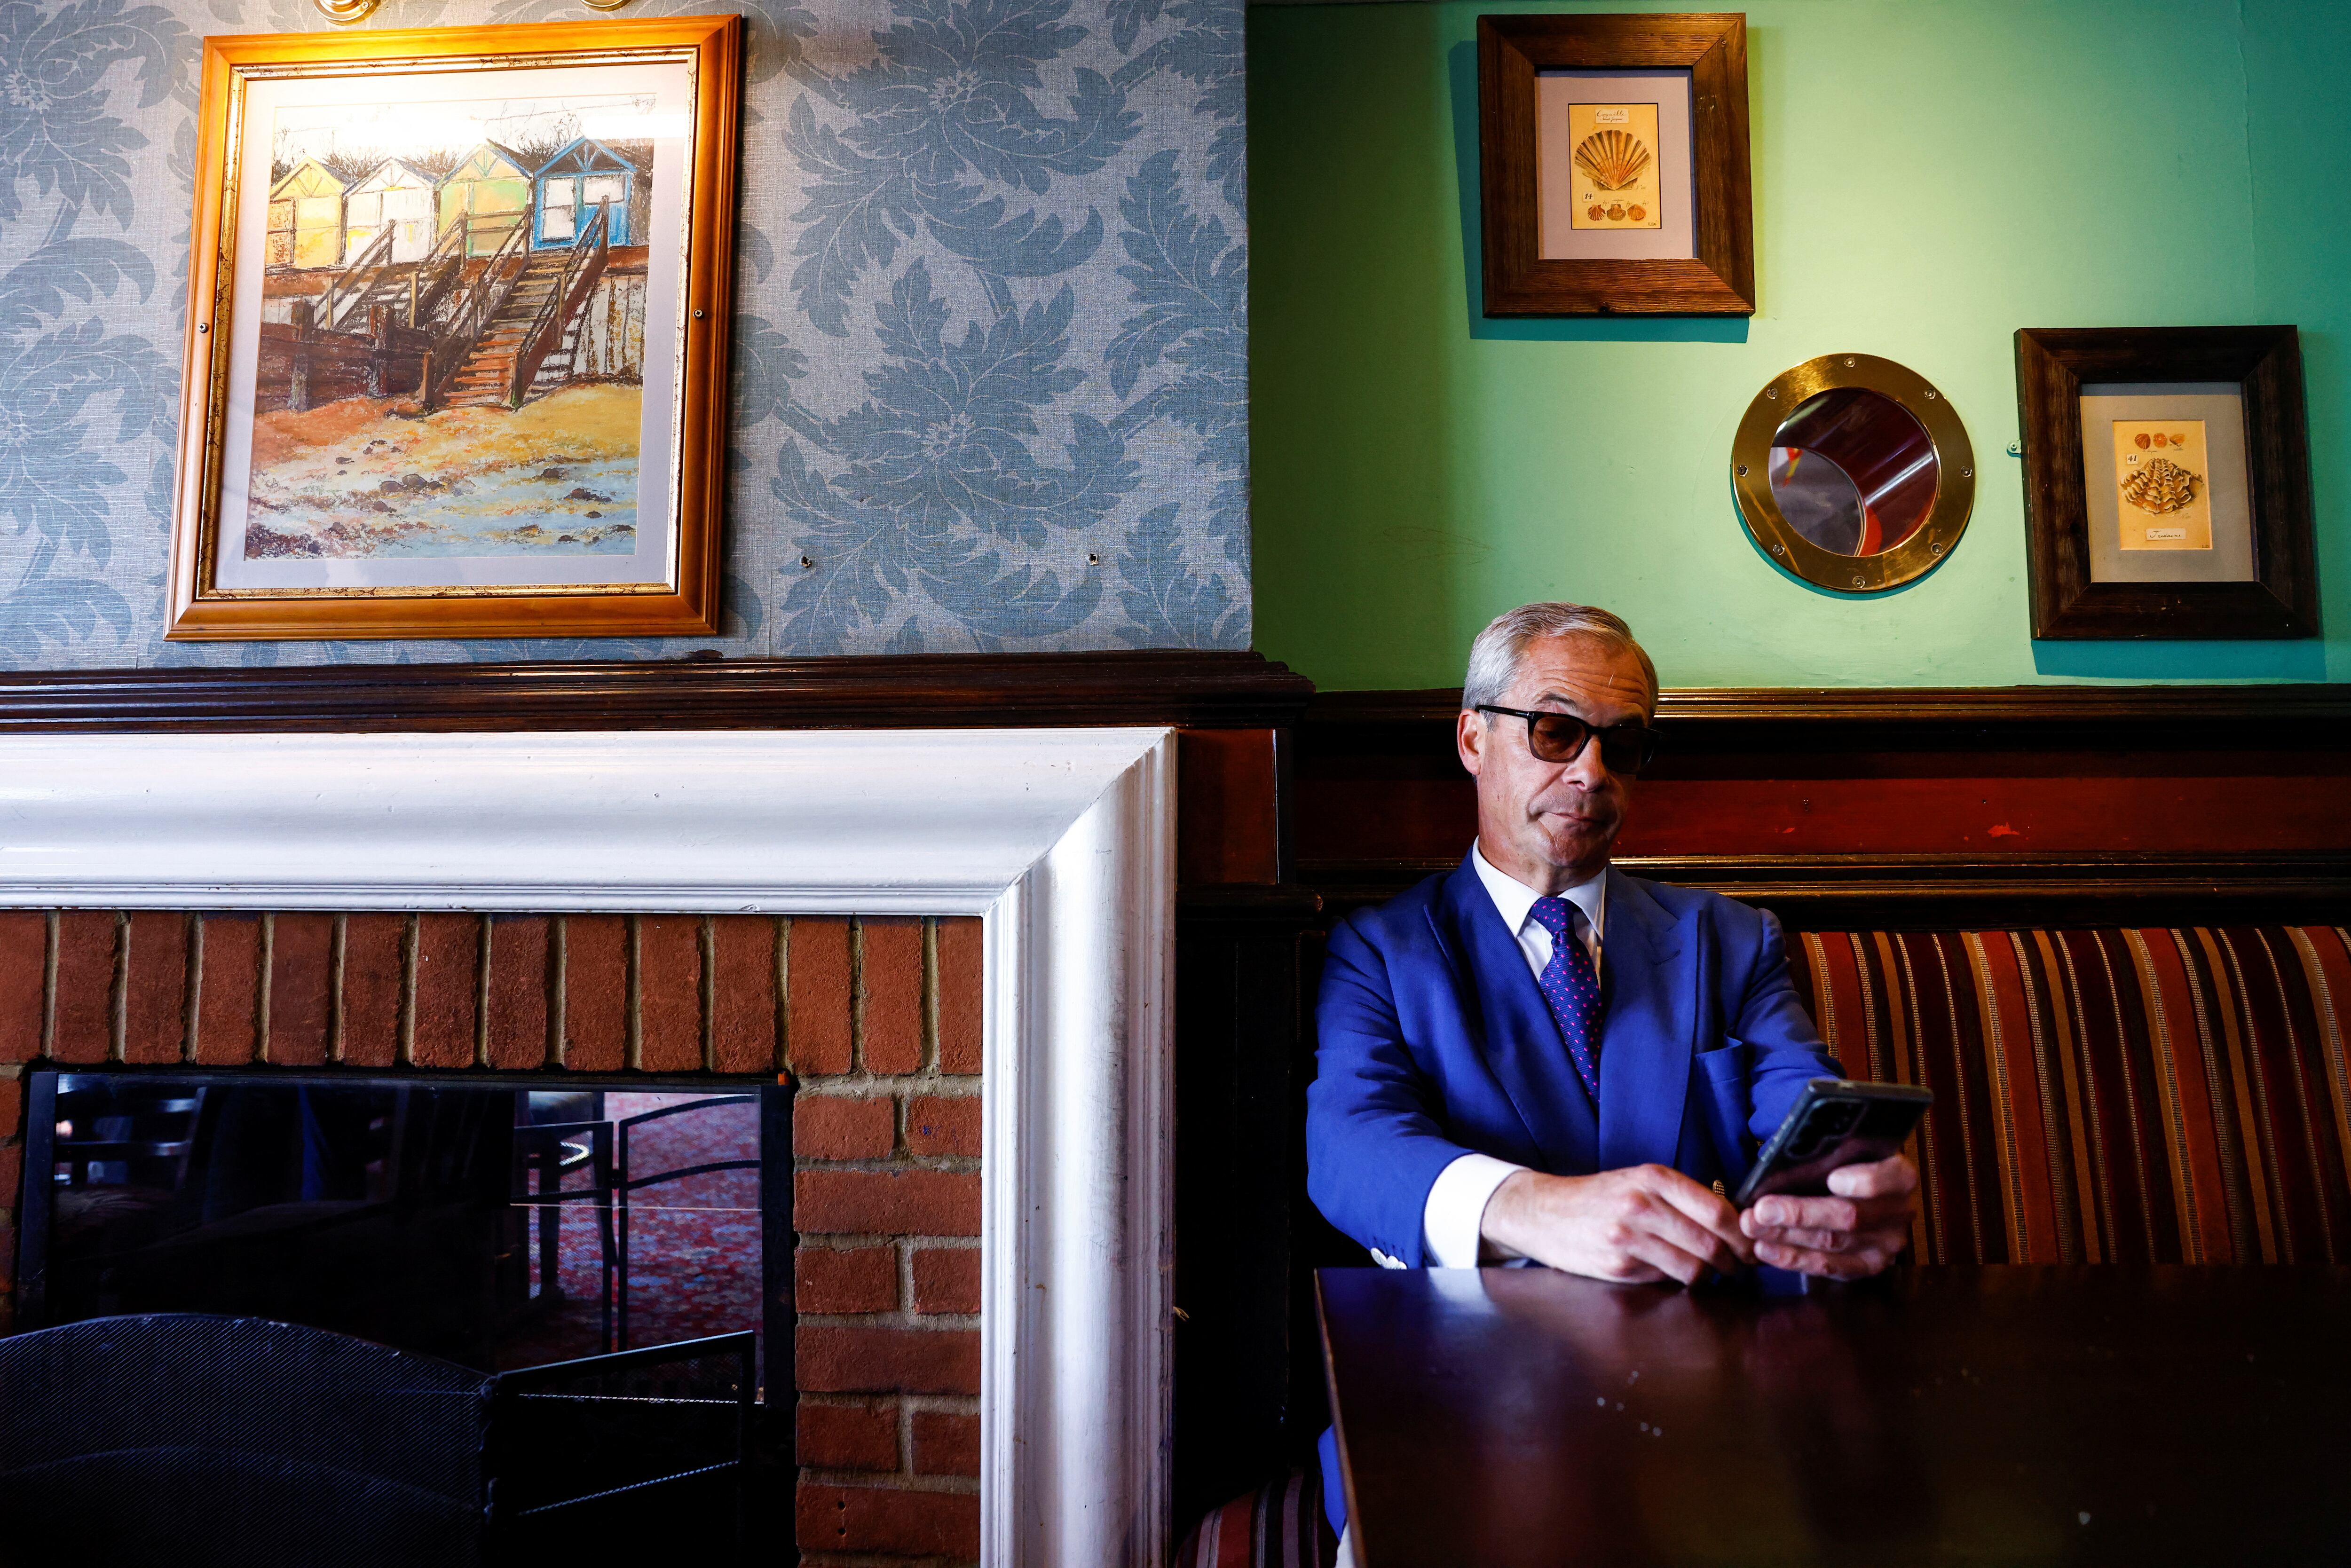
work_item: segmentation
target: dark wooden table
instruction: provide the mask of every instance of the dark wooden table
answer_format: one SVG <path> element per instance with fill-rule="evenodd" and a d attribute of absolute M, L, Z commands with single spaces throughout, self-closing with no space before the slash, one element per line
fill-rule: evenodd
<path fill-rule="evenodd" d="M 1562 1564 L 1786 1565 L 2335 1563 L 2351 1563 L 2351 1268 L 1924 1268 L 1866 1284 L 1774 1299 L 1736 1287 L 1685 1291 L 1605 1284 L 1543 1270 L 1322 1270 L 1318 1291 L 1359 1560 L 1365 1568 L 1531 1568 Z"/>

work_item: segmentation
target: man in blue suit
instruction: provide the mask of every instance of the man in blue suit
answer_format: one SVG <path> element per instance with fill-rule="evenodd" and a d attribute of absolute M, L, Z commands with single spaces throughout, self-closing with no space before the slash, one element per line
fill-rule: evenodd
<path fill-rule="evenodd" d="M 1757 1263 L 1844 1279 L 1878 1272 L 1907 1239 L 1918 1177 L 1904 1157 L 1834 1172 L 1827 1198 L 1767 1197 L 1741 1215 L 1725 1200 L 1808 1079 L 1843 1076 L 1794 995 L 1776 921 L 1733 900 L 1628 878 L 1607 864 L 1637 775 L 1654 747 L 1655 668 L 1617 616 L 1584 606 L 1537 602 L 1498 617 L 1473 643 L 1457 736 L 1461 763 L 1478 780 L 1478 838 L 1461 866 L 1333 929 L 1318 1007 L 1318 1076 L 1309 1092 L 1309 1189 L 1322 1212 L 1387 1267 L 1461 1267 L 1525 1261 L 1615 1281 L 1687 1283 Z M 1334 1444 L 1323 1438 L 1326 1506 L 1342 1525 Z"/>

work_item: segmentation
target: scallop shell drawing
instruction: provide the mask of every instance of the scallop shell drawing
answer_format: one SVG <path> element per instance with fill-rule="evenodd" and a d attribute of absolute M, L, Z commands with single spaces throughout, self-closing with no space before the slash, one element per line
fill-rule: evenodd
<path fill-rule="evenodd" d="M 1650 163 L 1650 153 L 1638 138 L 1614 129 L 1593 132 L 1579 144 L 1573 155 L 1573 163 L 1590 176 L 1601 191 L 1617 191 L 1631 185 Z"/>
<path fill-rule="evenodd" d="M 1646 214 L 1645 206 L 1635 204 L 1627 208 L 1627 215 L 1633 222 L 1641 222 L 1646 220 Z"/>
<path fill-rule="evenodd" d="M 1612 204 L 1607 210 L 1607 217 L 1611 220 L 1622 220 L 1625 215 L 1625 209 L 1621 204 Z"/>
<path fill-rule="evenodd" d="M 1600 222 L 1605 218 L 1606 211 L 1603 205 L 1595 203 L 1587 207 L 1587 218 L 1593 222 Z"/>
<path fill-rule="evenodd" d="M 2145 468 L 2133 473 L 2121 483 L 2123 499 L 2141 510 L 2158 517 L 2184 509 L 2193 502 L 2199 476 L 2164 458 L 2156 459 Z"/>

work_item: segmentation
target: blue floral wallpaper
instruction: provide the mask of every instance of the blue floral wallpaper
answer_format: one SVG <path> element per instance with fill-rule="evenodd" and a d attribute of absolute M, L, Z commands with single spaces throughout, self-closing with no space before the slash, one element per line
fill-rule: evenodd
<path fill-rule="evenodd" d="M 634 0 L 620 16 L 742 10 L 750 42 L 740 190 L 726 634 L 705 641 L 164 643 L 162 630 L 193 160 L 198 39 L 206 32 L 326 30 L 310 0 L 0 0 L 0 668 L 662 656 L 710 646 L 730 656 L 1246 645 L 1249 638 L 1242 0 L 832 0 L 732 6 L 698 0 Z M 576 0 L 382 0 L 372 27 L 586 18 Z"/>

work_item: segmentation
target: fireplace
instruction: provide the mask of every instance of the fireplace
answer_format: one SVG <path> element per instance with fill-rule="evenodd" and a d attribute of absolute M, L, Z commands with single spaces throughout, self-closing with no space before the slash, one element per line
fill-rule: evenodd
<path fill-rule="evenodd" d="M 90 1067 L 230 1067 L 249 1077 L 432 1074 L 486 1083 L 500 1071 L 616 1093 L 740 1091 L 794 1075 L 801 1476 L 797 1511 L 803 1551 L 1024 1563 L 1155 1562 L 1167 1536 L 1169 1166 L 1168 931 L 1173 896 L 1171 736 L 1165 730 L 894 731 L 863 734 L 203 737 L 118 735 L 16 740 L 0 882 L 0 1059 Z M 24 995 L 27 944 L 38 953 L 36 995 Z"/>

